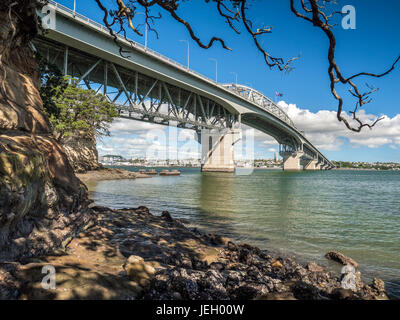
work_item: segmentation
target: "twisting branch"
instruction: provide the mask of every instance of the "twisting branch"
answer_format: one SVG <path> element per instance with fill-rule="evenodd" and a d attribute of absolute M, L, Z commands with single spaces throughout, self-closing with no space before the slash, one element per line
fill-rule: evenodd
<path fill-rule="evenodd" d="M 342 75 L 341 71 L 335 60 L 336 40 L 335 36 L 332 30 L 333 25 L 329 23 L 330 19 L 336 12 L 328 15 L 323 11 L 325 8 L 324 4 L 320 4 L 322 0 L 309 0 L 309 6 L 308 8 L 303 0 L 301 0 L 302 13 L 295 8 L 294 0 L 290 0 L 291 11 L 298 17 L 303 19 L 311 23 L 322 30 L 329 40 L 328 58 L 329 64 L 328 72 L 330 80 L 330 85 L 331 93 L 338 102 L 337 113 L 338 120 L 344 123 L 348 129 L 359 133 L 364 127 L 369 127 L 370 129 L 383 119 L 382 117 L 377 119 L 371 123 L 364 123 L 357 115 L 358 109 L 372 101 L 370 95 L 378 90 L 368 85 L 367 86 L 370 90 L 364 93 L 360 92 L 357 86 L 353 81 L 355 79 L 362 76 L 366 76 L 378 78 L 382 77 L 393 71 L 396 65 L 400 60 L 400 56 L 396 59 L 390 68 L 386 71 L 380 74 L 376 74 L 367 72 L 361 72 L 346 78 Z M 357 124 L 353 125 L 342 115 L 344 100 L 337 92 L 336 87 L 337 82 L 350 86 L 349 92 L 357 101 L 354 108 L 350 113 L 353 119 Z M 327 0 L 324 3 L 334 2 L 331 0 Z"/>
<path fill-rule="evenodd" d="M 292 58 L 285 62 L 284 62 L 283 58 L 275 57 L 271 56 L 267 51 L 263 49 L 257 37 L 266 33 L 272 33 L 272 27 L 258 29 L 254 32 L 252 29 L 252 23 L 247 19 L 246 14 L 247 7 L 246 6 L 247 1 L 241 1 L 240 7 L 241 17 L 243 23 L 247 32 L 251 35 L 258 50 L 263 54 L 265 62 L 270 68 L 277 67 L 281 71 L 291 71 L 292 67 L 290 66 L 291 62 L 298 59 L 298 57 Z"/>
<path fill-rule="evenodd" d="M 336 39 L 332 29 L 336 24 L 330 22 L 334 16 L 343 16 L 342 12 L 334 11 L 328 12 L 327 4 L 336 5 L 336 0 L 296 0 L 300 9 L 296 9 L 295 0 L 289 0 L 291 11 L 298 17 L 310 23 L 323 31 L 329 41 L 328 56 L 329 67 L 328 71 L 331 93 L 338 102 L 337 111 L 337 119 L 344 124 L 349 130 L 360 132 L 364 126 L 371 128 L 383 118 L 379 118 L 372 123 L 363 123 L 357 115 L 357 110 L 371 101 L 370 95 L 378 90 L 367 85 L 369 91 L 361 94 L 354 80 L 362 76 L 377 78 L 385 76 L 392 72 L 400 60 L 400 55 L 388 70 L 380 74 L 376 74 L 368 72 L 360 72 L 345 78 L 335 60 Z M 102 5 L 101 0 L 95 0 L 104 14 L 103 21 L 117 43 L 117 35 L 122 33 L 128 42 L 124 25 L 127 24 L 131 30 L 140 36 L 142 35 L 133 22 L 137 7 L 142 7 L 145 11 L 145 22 L 150 30 L 157 33 L 151 26 L 149 22 L 154 23 L 153 19 L 161 19 L 161 12 L 158 17 L 150 15 L 150 9 L 159 8 L 166 12 L 175 20 L 185 26 L 190 36 L 201 48 L 208 49 L 218 42 L 227 50 L 231 50 L 225 43 L 222 38 L 214 36 L 208 42 L 204 42 L 197 36 L 189 22 L 181 17 L 178 13 L 179 5 L 185 0 L 114 0 L 118 10 L 108 10 Z M 257 48 L 262 54 L 267 65 L 271 68 L 275 67 L 282 71 L 287 72 L 293 70 L 292 63 L 300 57 L 291 58 L 286 61 L 282 58 L 273 56 L 263 47 L 259 37 L 272 33 L 273 27 L 269 26 L 253 27 L 253 22 L 247 17 L 249 0 L 203 0 L 207 3 L 214 3 L 218 13 L 235 33 L 240 34 L 240 25 L 249 34 Z M 354 109 L 350 113 L 356 125 L 351 124 L 348 119 L 342 114 L 344 102 L 342 97 L 338 93 L 335 86 L 339 83 L 348 86 L 352 96 L 357 100 Z M 113 29 L 114 25 L 120 26 L 117 33 Z M 122 55 L 122 49 L 120 45 L 120 52 Z"/>
<path fill-rule="evenodd" d="M 125 29 L 123 28 L 125 21 L 136 34 L 141 35 L 137 27 L 134 27 L 133 20 L 138 5 L 145 9 L 146 20 L 145 22 L 150 30 L 156 32 L 150 25 L 149 21 L 153 22 L 153 18 L 161 19 L 161 12 L 158 17 L 150 16 L 150 8 L 158 7 L 169 13 L 173 19 L 185 26 L 190 36 L 201 48 L 208 49 L 213 46 L 215 42 L 219 42 L 224 49 L 231 50 L 222 38 L 214 36 L 206 43 L 201 40 L 199 36 L 197 36 L 189 22 L 181 17 L 178 13 L 180 0 L 128 0 L 124 2 L 124 0 L 115 0 L 119 10 L 112 10 L 108 11 L 103 5 L 100 0 L 95 0 L 98 5 L 104 14 L 103 22 L 117 42 L 117 34 L 122 33 L 127 41 Z M 282 71 L 288 71 L 292 70 L 291 63 L 299 57 L 292 58 L 285 62 L 283 58 L 273 56 L 264 49 L 259 41 L 259 37 L 265 34 L 272 33 L 272 26 L 263 26 L 254 30 L 252 21 L 246 17 L 248 0 L 205 0 L 206 3 L 211 2 L 216 3 L 217 12 L 223 17 L 229 26 L 235 33 L 240 34 L 239 26 L 242 24 L 246 32 L 252 37 L 257 48 L 263 55 L 267 65 L 271 68 L 276 67 Z M 120 26 L 120 30 L 116 33 L 112 28 L 117 22 Z M 109 22 L 109 15 L 114 19 Z M 122 53 L 122 47 L 119 52 Z"/>

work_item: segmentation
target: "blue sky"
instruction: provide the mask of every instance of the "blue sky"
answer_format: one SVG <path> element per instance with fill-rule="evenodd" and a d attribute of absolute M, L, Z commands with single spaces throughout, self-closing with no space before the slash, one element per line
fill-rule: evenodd
<path fill-rule="evenodd" d="M 327 70 L 327 40 L 320 30 L 293 15 L 289 9 L 289 0 L 273 1 L 254 0 L 248 14 L 256 25 L 274 25 L 273 33 L 263 37 L 263 45 L 272 54 L 286 59 L 300 55 L 300 59 L 294 63 L 295 70 L 288 74 L 269 69 L 250 38 L 244 32 L 240 35 L 236 35 L 216 12 L 215 4 L 202 1 L 188 1 L 183 3 L 179 11 L 180 15 L 192 23 L 196 32 L 205 43 L 214 35 L 222 37 L 233 51 L 224 50 L 219 44 L 208 50 L 201 49 L 190 38 L 185 28 L 163 13 L 163 18 L 156 21 L 155 27 L 160 35 L 158 40 L 153 32 L 148 34 L 148 46 L 153 49 L 186 65 L 186 44 L 178 41 L 182 39 L 190 40 L 190 67 L 195 70 L 211 78 L 215 78 L 215 63 L 208 58 L 218 59 L 218 82 L 234 82 L 233 72 L 238 73 L 238 82 L 252 87 L 273 98 L 276 90 L 284 94 L 281 104 L 294 118 L 296 125 L 305 131 L 310 140 L 322 149 L 329 158 L 338 160 L 389 161 L 400 161 L 400 106 L 398 94 L 400 90 L 400 66 L 387 77 L 379 79 L 361 79 L 358 83 L 362 86 L 366 81 L 381 89 L 373 95 L 374 101 L 366 106 L 365 115 L 387 115 L 386 122 L 371 130 L 365 130 L 359 135 L 348 132 L 335 120 L 334 113 L 337 105 L 330 92 Z M 400 53 L 400 23 L 398 16 L 400 9 L 400 1 L 394 0 L 355 0 L 351 1 L 338 1 L 338 9 L 347 4 L 356 7 L 357 26 L 355 30 L 344 30 L 340 26 L 336 27 L 337 43 L 337 60 L 345 76 L 362 71 L 379 73 L 385 70 Z M 112 133 L 122 144 L 117 144 L 110 138 L 105 138 L 99 144 L 99 154 L 107 153 L 110 147 L 126 149 L 123 138 L 139 139 L 151 126 L 137 122 L 129 125 L 138 129 L 127 132 L 125 124 L 117 123 Z M 258 157 L 272 157 L 272 150 L 277 148 L 266 135 L 256 134 L 255 152 Z M 97 21 L 101 21 L 101 14 L 93 0 L 77 0 L 77 11 Z M 346 99 L 345 110 L 352 110 L 354 99 Z M 144 44 L 144 38 L 140 38 L 131 32 L 129 37 Z M 72 8 L 73 0 L 61 0 L 60 3 Z M 104 0 L 103 4 L 111 4 L 112 0 Z M 143 15 L 139 15 L 138 20 L 143 19 Z M 346 93 L 340 88 L 339 93 Z"/>

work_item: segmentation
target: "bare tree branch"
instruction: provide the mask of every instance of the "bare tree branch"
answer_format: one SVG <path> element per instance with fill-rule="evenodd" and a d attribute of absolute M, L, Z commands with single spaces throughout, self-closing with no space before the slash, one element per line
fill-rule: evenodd
<path fill-rule="evenodd" d="M 357 115 L 359 109 L 373 100 L 369 96 L 378 90 L 368 86 L 369 91 L 361 93 L 354 80 L 363 76 L 377 78 L 384 77 L 393 71 L 400 60 L 400 54 L 388 70 L 379 74 L 367 72 L 360 72 L 345 78 L 335 60 L 336 44 L 336 38 L 332 30 L 335 24 L 330 21 L 336 16 L 343 16 L 342 12 L 335 10 L 337 0 L 290 0 L 290 10 L 298 17 L 310 23 L 321 30 L 329 40 L 328 55 L 328 73 L 330 81 L 330 90 L 334 98 L 338 101 L 337 112 L 337 119 L 345 124 L 348 129 L 359 133 L 363 127 L 373 128 L 382 118 L 370 123 L 363 123 Z M 118 10 L 108 10 L 102 5 L 101 0 L 95 0 L 104 14 L 103 21 L 117 43 L 117 34 L 122 34 L 129 41 L 126 36 L 125 24 L 138 35 L 142 35 L 138 28 L 133 22 L 138 6 L 145 8 L 145 22 L 150 30 L 156 32 L 151 26 L 149 22 L 154 23 L 153 19 L 161 19 L 161 13 L 156 16 L 150 16 L 150 10 L 157 8 L 166 12 L 175 20 L 185 26 L 190 36 L 201 48 L 208 49 L 218 42 L 227 50 L 231 50 L 222 38 L 214 36 L 207 42 L 203 42 L 195 32 L 191 24 L 179 14 L 179 6 L 184 0 L 114 0 Z M 254 22 L 247 17 L 250 0 L 203 0 L 207 3 L 214 3 L 218 13 L 235 33 L 240 34 L 240 25 L 252 39 L 258 51 L 261 52 L 267 65 L 271 68 L 277 68 L 281 71 L 292 71 L 292 62 L 300 57 L 294 57 L 286 61 L 281 57 L 272 56 L 263 46 L 263 42 L 260 37 L 271 34 L 274 26 L 266 26 L 254 27 Z M 337 93 L 336 86 L 340 83 L 349 87 L 349 92 L 357 101 L 351 113 L 354 125 L 343 114 L 344 99 Z M 117 24 L 120 28 L 117 32 L 113 30 Z M 332 6 L 333 10 L 328 10 L 328 6 Z M 297 3 L 299 9 L 295 8 Z M 120 54 L 122 50 L 120 46 Z"/>
<path fill-rule="evenodd" d="M 382 77 L 392 72 L 400 59 L 399 55 L 390 68 L 382 74 L 377 74 L 366 72 L 361 72 L 346 78 L 342 74 L 340 69 L 335 60 L 336 40 L 335 36 L 331 29 L 332 29 L 333 25 L 329 24 L 329 20 L 333 15 L 326 15 L 324 11 L 325 7 L 324 5 L 320 5 L 321 1 L 319 0 L 309 0 L 309 7 L 307 7 L 303 0 L 301 0 L 301 5 L 304 12 L 299 12 L 295 7 L 294 0 L 290 0 L 291 10 L 297 16 L 311 23 L 322 30 L 329 40 L 328 57 L 329 66 L 328 71 L 330 82 L 331 93 L 338 102 L 337 113 L 338 120 L 344 123 L 347 128 L 356 132 L 360 132 L 365 127 L 371 128 L 384 118 L 379 118 L 371 123 L 363 123 L 357 115 L 357 110 L 364 105 L 371 102 L 373 100 L 368 96 L 378 90 L 366 85 L 371 90 L 364 93 L 360 92 L 357 86 L 352 80 L 361 76 L 366 76 L 378 78 Z M 336 87 L 337 82 L 350 86 L 349 92 L 357 101 L 354 108 L 350 113 L 357 124 L 358 125 L 353 125 L 342 115 L 344 100 L 337 92 Z M 332 2 L 331 0 L 327 0 L 323 2 Z"/>

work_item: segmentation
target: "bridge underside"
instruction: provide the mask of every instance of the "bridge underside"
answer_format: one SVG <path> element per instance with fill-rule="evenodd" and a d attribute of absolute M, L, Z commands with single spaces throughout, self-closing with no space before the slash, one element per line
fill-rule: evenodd
<path fill-rule="evenodd" d="M 283 130 L 275 125 L 272 121 L 258 114 L 252 113 L 241 114 L 241 119 L 242 123 L 250 126 L 261 131 L 274 138 L 279 144 L 279 152 L 283 159 L 283 170 L 288 171 L 298 171 L 302 169 L 307 170 L 319 170 L 332 168 L 327 163 L 325 159 L 321 159 L 316 152 L 310 149 L 307 145 L 302 143 L 302 141 L 298 140 L 292 135 L 288 134 Z"/>
<path fill-rule="evenodd" d="M 150 77 L 139 72 L 128 69 L 87 54 L 78 50 L 61 46 L 47 39 L 39 38 L 34 41 L 35 48 L 49 61 L 55 65 L 79 85 L 103 94 L 107 97 L 109 101 L 115 104 L 121 118 L 143 121 L 164 125 L 177 125 L 178 127 L 197 130 L 204 128 L 211 129 L 221 129 L 232 128 L 237 121 L 238 114 L 207 98 L 196 93 L 185 90 L 163 81 Z"/>
<path fill-rule="evenodd" d="M 316 170 L 320 168 L 327 168 L 331 166 L 327 160 L 321 157 L 319 152 L 308 147 L 299 136 L 293 124 L 286 114 L 265 97 L 260 112 L 239 112 L 240 108 L 225 99 L 213 99 L 196 91 L 192 91 L 165 80 L 165 76 L 159 79 L 103 59 L 75 48 L 71 48 L 44 37 L 37 37 L 33 43 L 35 48 L 40 54 L 70 77 L 73 82 L 88 89 L 104 94 L 110 102 L 114 103 L 121 118 L 143 121 L 163 125 L 170 125 L 198 131 L 211 130 L 219 137 L 202 148 L 203 171 L 233 171 L 233 134 L 243 123 L 261 131 L 273 137 L 280 145 L 280 154 L 284 159 L 283 170 L 298 170 L 302 167 L 307 170 Z M 249 92 L 253 103 L 259 103 L 260 98 Z"/>

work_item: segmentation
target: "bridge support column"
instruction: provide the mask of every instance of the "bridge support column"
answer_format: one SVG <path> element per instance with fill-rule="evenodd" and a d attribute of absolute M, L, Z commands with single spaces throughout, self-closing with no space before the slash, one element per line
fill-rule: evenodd
<path fill-rule="evenodd" d="M 315 166 L 316 169 L 314 170 L 322 170 L 322 165 L 323 167 L 322 163 L 318 162 L 317 162 Z"/>
<path fill-rule="evenodd" d="M 306 162 L 305 162 L 304 166 L 304 170 L 319 170 L 318 166 L 317 168 L 318 162 L 318 160 L 314 159 L 313 159 Z"/>
<path fill-rule="evenodd" d="M 234 157 L 234 150 L 235 136 L 238 132 L 228 129 L 223 131 L 213 130 L 202 130 L 201 134 L 202 154 L 202 161 L 201 172 L 235 172 Z"/>
<path fill-rule="evenodd" d="M 300 162 L 302 154 L 302 152 L 296 152 L 292 153 L 288 152 L 284 152 L 282 155 L 283 159 L 283 170 L 286 171 L 299 171 L 301 170 L 300 166 Z"/>

